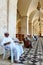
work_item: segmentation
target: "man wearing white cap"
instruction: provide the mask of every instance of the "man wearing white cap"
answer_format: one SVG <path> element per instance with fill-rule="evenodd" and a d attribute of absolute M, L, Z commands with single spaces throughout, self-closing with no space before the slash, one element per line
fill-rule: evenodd
<path fill-rule="evenodd" d="M 13 40 L 9 35 L 9 33 L 7 31 L 4 35 L 4 39 L 2 41 L 1 45 L 5 45 L 5 49 L 6 48 L 10 49 L 8 48 L 12 49 L 11 48 L 14 50 L 14 54 L 15 58 L 14 60 L 17 62 L 19 62 L 19 59 L 22 53 L 23 53 L 23 49 L 21 45 L 17 44 L 19 43 L 19 41 L 16 37 L 14 41 Z"/>

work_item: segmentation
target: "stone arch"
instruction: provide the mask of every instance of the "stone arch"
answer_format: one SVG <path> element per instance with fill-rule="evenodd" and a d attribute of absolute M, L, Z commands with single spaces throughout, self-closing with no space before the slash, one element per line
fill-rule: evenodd
<path fill-rule="evenodd" d="M 29 25 L 28 23 L 29 27 L 29 32 L 32 36 L 33 35 L 32 32 L 32 27 L 33 29 L 32 24 L 33 24 L 32 21 L 33 18 L 35 13 L 36 13 L 36 10 L 34 10 L 34 12 L 33 10 L 29 16 Z"/>
<path fill-rule="evenodd" d="M 36 12 L 36 10 L 34 10 L 34 12 L 33 10 L 29 16 L 29 19 L 31 23 L 33 18 L 33 17 Z"/>

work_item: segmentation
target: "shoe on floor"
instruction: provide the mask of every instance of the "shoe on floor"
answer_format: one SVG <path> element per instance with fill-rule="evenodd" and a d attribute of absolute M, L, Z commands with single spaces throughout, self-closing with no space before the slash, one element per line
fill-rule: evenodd
<path fill-rule="evenodd" d="M 23 64 L 23 62 L 21 61 L 14 61 L 14 63 L 18 63 Z"/>
<path fill-rule="evenodd" d="M 11 60 L 11 56 L 10 57 L 9 55 L 8 60 Z"/>
<path fill-rule="evenodd" d="M 26 61 L 26 59 L 24 58 L 20 58 L 20 61 Z"/>

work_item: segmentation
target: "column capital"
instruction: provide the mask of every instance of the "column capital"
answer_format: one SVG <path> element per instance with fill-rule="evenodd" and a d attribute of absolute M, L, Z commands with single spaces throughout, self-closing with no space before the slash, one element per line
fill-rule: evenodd
<path fill-rule="evenodd" d="M 27 16 L 28 21 L 29 20 L 29 16 Z"/>

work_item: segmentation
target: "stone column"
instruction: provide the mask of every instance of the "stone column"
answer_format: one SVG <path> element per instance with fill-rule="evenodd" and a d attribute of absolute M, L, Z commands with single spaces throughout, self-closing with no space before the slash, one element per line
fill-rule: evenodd
<path fill-rule="evenodd" d="M 9 0 L 7 0 L 7 31 L 9 31 Z"/>
<path fill-rule="evenodd" d="M 17 18 L 16 20 L 17 16 L 17 4 L 18 0 L 9 0 L 9 33 L 11 37 L 15 37 L 16 35 L 16 22 Z"/>
<path fill-rule="evenodd" d="M 34 26 L 32 22 L 31 24 L 31 36 L 33 36 L 34 32 Z"/>
<path fill-rule="evenodd" d="M 27 36 L 29 33 L 29 18 L 27 16 Z"/>
<path fill-rule="evenodd" d="M 34 23 L 32 23 L 32 37 L 34 34 Z"/>

